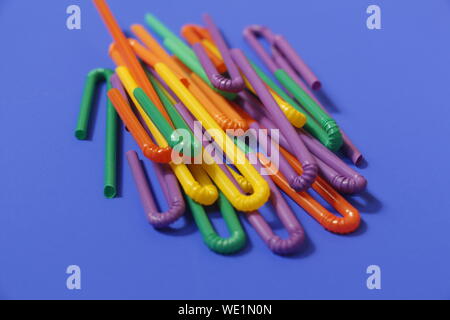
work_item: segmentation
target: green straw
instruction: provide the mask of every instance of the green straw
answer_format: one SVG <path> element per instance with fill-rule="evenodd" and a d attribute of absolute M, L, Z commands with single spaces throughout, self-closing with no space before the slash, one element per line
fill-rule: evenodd
<path fill-rule="evenodd" d="M 192 49 L 180 38 L 175 34 L 153 15 L 149 13 L 144 17 L 149 27 L 163 39 L 163 44 L 179 59 L 190 69 L 209 85 L 213 90 L 219 93 L 227 99 L 234 100 L 237 96 L 236 94 L 219 90 L 213 86 L 206 74 L 200 62 Z"/>
<path fill-rule="evenodd" d="M 333 119 L 325 112 L 320 107 L 288 74 L 285 70 L 279 69 L 274 73 L 277 79 L 300 103 L 320 124 L 325 131 L 329 139 L 328 143 L 331 150 L 336 151 L 340 149 L 343 143 L 342 135 L 340 130 L 334 119 Z"/>
<path fill-rule="evenodd" d="M 199 141 L 195 137 L 190 128 L 185 121 L 178 112 L 174 106 L 169 98 L 164 91 L 161 84 L 157 80 L 154 76 L 148 73 L 149 78 L 155 90 L 162 102 L 176 128 L 179 129 L 187 130 L 190 136 L 191 152 L 190 156 L 195 157 L 201 153 L 202 147 Z"/>
<path fill-rule="evenodd" d="M 106 198 L 114 198 L 117 194 L 117 165 L 118 123 L 118 116 L 110 100 L 108 98 L 107 108 L 105 153 L 104 176 L 104 194 Z M 109 69 L 98 68 L 93 70 L 88 74 L 84 89 L 82 101 L 75 134 L 76 138 L 80 140 L 88 140 L 88 131 L 91 114 L 94 101 L 93 100 L 97 85 L 101 81 L 106 81 L 107 85 L 107 90 L 111 89 L 112 85 L 110 79 L 114 72 Z"/>
<path fill-rule="evenodd" d="M 195 222 L 199 229 L 205 243 L 209 248 L 215 252 L 223 254 L 231 254 L 241 250 L 246 245 L 246 235 L 242 227 L 238 217 L 233 207 L 224 195 L 219 191 L 219 207 L 224 220 L 230 235 L 227 239 L 219 236 L 212 225 L 204 208 L 186 195 L 186 200 L 189 206 Z"/>
<path fill-rule="evenodd" d="M 157 128 L 165 138 L 171 148 L 174 148 L 175 146 L 180 144 L 180 138 L 174 135 L 174 130 L 168 122 L 157 108 L 143 90 L 142 88 L 136 88 L 133 92 L 133 94 L 148 116 L 150 117 Z"/>
<path fill-rule="evenodd" d="M 317 122 L 314 118 L 316 114 L 315 115 L 311 113 L 311 116 L 308 115 L 297 102 L 293 99 L 280 87 L 265 74 L 254 62 L 250 61 L 250 62 L 260 78 L 276 93 L 284 100 L 292 106 L 298 111 L 306 115 L 307 117 L 307 121 L 305 125 L 305 129 L 315 137 L 325 146 L 329 149 L 333 151 L 337 151 L 341 147 L 342 143 L 342 137 L 339 137 L 341 132 L 337 133 L 331 130 L 328 134 Z M 317 108 L 321 111 L 321 115 L 325 114 L 327 118 L 335 123 L 318 105 Z M 315 101 L 311 99 L 305 91 L 305 93 L 315 104 Z M 313 107 L 309 109 L 315 109 Z"/>

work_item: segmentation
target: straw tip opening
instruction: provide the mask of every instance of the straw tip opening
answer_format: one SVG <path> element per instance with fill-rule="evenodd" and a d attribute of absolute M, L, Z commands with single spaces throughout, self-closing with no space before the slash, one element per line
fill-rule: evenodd
<path fill-rule="evenodd" d="M 82 130 L 76 130 L 75 133 L 75 137 L 79 140 L 85 140 L 87 139 L 87 135 L 86 131 Z"/>
<path fill-rule="evenodd" d="M 321 89 L 322 87 L 322 83 L 319 81 L 314 81 L 311 85 L 312 89 L 315 91 L 317 91 Z"/>
<path fill-rule="evenodd" d="M 104 194 L 106 198 L 111 199 L 115 198 L 117 194 L 116 188 L 114 186 L 108 185 L 104 187 Z"/>

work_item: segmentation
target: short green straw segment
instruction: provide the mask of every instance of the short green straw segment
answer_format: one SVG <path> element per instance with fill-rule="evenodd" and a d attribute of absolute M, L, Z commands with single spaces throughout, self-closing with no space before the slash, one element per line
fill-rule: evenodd
<path fill-rule="evenodd" d="M 243 249 L 246 244 L 246 236 L 239 219 L 233 207 L 227 199 L 222 193 L 219 193 L 219 206 L 222 216 L 225 221 L 228 230 L 230 234 L 229 238 L 224 238 L 218 235 L 210 221 L 207 214 L 202 206 L 191 199 L 190 197 L 186 196 L 186 200 L 189 206 L 195 222 L 199 229 L 205 243 L 212 251 L 222 254 L 230 254 L 235 253 Z"/>
<path fill-rule="evenodd" d="M 196 74 L 215 91 L 219 93 L 227 99 L 234 100 L 237 96 L 236 94 L 219 90 L 212 85 L 201 64 L 194 52 L 184 41 L 171 31 L 159 20 L 153 14 L 147 13 L 145 19 L 149 27 L 163 39 L 163 43 L 167 48 L 170 51 L 190 69 Z"/>
<path fill-rule="evenodd" d="M 279 69 L 275 72 L 275 76 L 278 80 L 300 103 L 320 124 L 325 131 L 329 139 L 327 147 L 334 151 L 336 151 L 340 149 L 343 143 L 342 135 L 339 128 L 334 119 L 333 119 L 325 112 L 320 107 L 287 73 L 284 69 Z"/>
<path fill-rule="evenodd" d="M 108 99 L 107 107 L 106 128 L 105 154 L 104 179 L 104 194 L 106 198 L 114 198 L 117 194 L 117 158 L 118 128 L 119 130 L 118 116 L 110 100 Z M 111 89 L 112 87 L 110 79 L 114 72 L 109 69 L 98 68 L 93 70 L 88 74 L 84 89 L 78 121 L 75 133 L 76 138 L 80 140 L 86 140 L 88 137 L 89 124 L 94 102 L 94 96 L 98 85 L 101 81 L 105 81 L 107 84 L 107 90 Z"/>
<path fill-rule="evenodd" d="M 156 79 L 152 74 L 148 74 L 153 87 L 157 93 L 169 115 L 173 123 L 177 129 L 185 130 L 189 135 L 189 142 L 191 146 L 191 152 L 189 156 L 194 157 L 200 154 L 201 150 L 202 150 L 200 142 L 196 138 L 187 124 L 178 112 L 167 95 L 165 93 L 160 83 Z"/>
<path fill-rule="evenodd" d="M 152 121 L 164 137 L 168 143 L 171 148 L 175 147 L 176 145 L 180 143 L 179 138 L 174 135 L 174 130 L 150 99 L 145 93 L 142 88 L 136 88 L 133 93 L 136 99 L 142 107 L 146 113 L 152 120 Z"/>
<path fill-rule="evenodd" d="M 307 117 L 307 121 L 305 125 L 305 129 L 314 136 L 325 146 L 329 149 L 333 151 L 338 151 L 342 144 L 342 137 L 340 137 L 340 130 L 337 134 L 333 130 L 327 131 L 316 122 L 312 117 L 305 113 L 305 110 L 302 109 L 297 102 L 293 99 L 280 87 L 265 74 L 255 63 L 251 62 L 252 66 L 262 80 L 276 93 L 284 100 L 292 106 L 298 111 L 304 113 Z M 333 119 L 332 119 L 325 113 L 323 111 L 305 91 L 306 96 L 308 96 L 304 100 L 309 98 L 315 104 L 322 114 L 323 114 L 337 126 Z M 312 113 L 311 115 L 315 117 Z"/>

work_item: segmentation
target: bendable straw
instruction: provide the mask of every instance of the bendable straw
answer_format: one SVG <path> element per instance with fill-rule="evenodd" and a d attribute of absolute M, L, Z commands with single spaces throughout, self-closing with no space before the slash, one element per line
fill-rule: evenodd
<path fill-rule="evenodd" d="M 170 119 L 152 86 L 147 78 L 145 73 L 140 64 L 129 45 L 127 40 L 105 0 L 93 0 L 96 7 L 104 22 L 111 34 L 117 44 L 117 48 L 127 67 L 129 68 L 132 75 L 136 80 L 139 85 L 152 100 L 169 123 L 171 124 Z"/>
<path fill-rule="evenodd" d="M 367 182 L 365 178 L 351 168 L 338 157 L 313 138 L 303 131 L 298 131 L 306 146 L 313 156 L 318 165 L 320 171 L 327 181 L 340 192 L 351 194 L 361 192 L 366 188 Z M 266 129 L 277 130 L 276 126 L 267 116 L 262 108 L 254 108 L 259 104 L 255 99 L 249 99 L 244 102 L 243 106 L 248 115 L 253 117 L 251 127 L 255 129 L 260 129 L 260 125 Z M 292 153 L 292 148 L 284 136 L 279 135 L 281 145 Z M 288 178 L 296 174 L 289 166 L 285 166 L 289 170 L 282 171 L 284 176 Z M 257 123 L 254 119 L 258 121 Z"/>
<path fill-rule="evenodd" d="M 165 228 L 182 217 L 185 211 L 185 203 L 178 184 L 176 177 L 166 165 L 154 164 L 154 170 L 156 174 L 159 185 L 162 188 L 165 198 L 169 205 L 168 211 L 160 213 L 153 197 L 142 165 L 135 151 L 129 151 L 126 155 L 130 167 L 145 211 L 149 222 L 156 228 Z"/>
<path fill-rule="evenodd" d="M 264 154 L 258 153 L 257 155 L 260 162 L 268 171 L 273 182 L 326 229 L 334 233 L 343 234 L 347 234 L 356 230 L 360 224 L 360 216 L 358 211 L 349 203 L 324 180 L 319 175 L 312 186 L 313 190 L 319 194 L 323 199 L 337 210 L 343 217 L 339 217 L 331 213 L 306 192 L 297 192 L 290 187 L 286 179 L 281 172 L 284 169 L 277 170 Z M 298 174 L 302 173 L 301 163 L 290 153 L 284 153 L 288 162 Z M 284 163 L 280 161 L 280 167 Z M 239 139 L 234 139 L 239 143 Z M 248 152 L 252 152 L 248 147 Z M 280 160 L 284 157 L 280 156 Z"/>
<path fill-rule="evenodd" d="M 117 155 L 118 133 L 119 129 L 118 124 L 118 117 L 116 112 L 108 98 L 107 108 L 106 125 L 105 156 L 104 173 L 104 194 L 106 198 L 114 198 L 117 194 Z M 100 81 L 106 81 L 108 90 L 111 88 L 111 77 L 114 72 L 109 69 L 96 69 L 89 72 L 85 85 L 75 136 L 80 140 L 86 140 L 88 136 L 88 132 L 89 122 L 94 101 L 94 96 L 96 88 Z"/>
<path fill-rule="evenodd" d="M 220 192 L 219 197 L 219 206 L 221 214 L 225 222 L 230 235 L 227 239 L 218 235 L 210 221 L 207 214 L 202 206 L 193 201 L 193 200 L 186 195 L 186 200 L 189 206 L 195 222 L 199 229 L 205 244 L 214 252 L 222 254 L 231 254 L 240 251 L 246 244 L 246 236 L 238 217 L 233 207 L 224 195 Z"/>
<path fill-rule="evenodd" d="M 247 180 L 253 185 L 254 192 L 251 196 L 239 196 L 235 199 L 231 199 L 227 196 L 236 208 L 243 211 L 251 211 L 260 207 L 266 202 L 269 197 L 270 193 L 269 187 L 265 181 L 248 161 L 243 153 L 235 147 L 233 142 L 219 126 L 198 101 L 176 77 L 170 69 L 162 63 L 158 63 L 153 67 L 156 71 L 182 101 L 195 117 L 201 122 L 203 127 L 213 136 L 216 143 L 224 152 Z M 228 180 L 221 181 L 215 180 L 215 182 L 224 193 L 227 188 Z"/>
<path fill-rule="evenodd" d="M 177 36 L 172 32 L 159 20 L 155 16 L 151 14 L 146 14 L 145 19 L 149 27 L 159 35 L 163 40 L 163 44 L 176 56 L 190 69 L 194 72 L 208 84 L 212 88 L 228 99 L 232 99 L 237 98 L 235 94 L 216 89 L 212 84 L 209 79 L 202 66 L 198 60 L 193 50 L 187 45 Z"/>
<path fill-rule="evenodd" d="M 278 190 L 271 180 L 266 177 L 263 177 L 269 185 L 271 192 L 270 200 L 275 211 L 285 227 L 288 231 L 289 235 L 289 239 L 282 239 L 275 234 L 259 212 L 255 211 L 246 213 L 246 215 L 249 221 L 261 237 L 266 243 L 272 251 L 278 254 L 289 254 L 298 250 L 304 241 L 304 230 L 297 220 L 295 216 Z M 245 182 L 244 182 L 238 178 L 246 179 L 241 176 L 236 174 L 235 175 L 233 170 L 229 169 L 223 164 L 219 165 L 221 169 L 226 175 L 229 180 L 239 192 L 245 191 Z M 194 120 L 192 116 L 182 103 L 177 103 L 177 108 L 192 129 Z"/>
<path fill-rule="evenodd" d="M 209 57 L 213 57 L 223 65 L 222 56 L 220 52 L 215 45 L 210 41 L 210 37 L 208 31 L 204 29 L 199 26 L 193 25 L 188 25 L 183 27 L 183 35 L 189 43 L 193 46 L 199 42 L 205 49 Z M 296 108 L 283 99 L 275 92 L 270 88 L 269 89 L 271 94 L 280 108 L 291 123 L 293 125 L 298 128 L 303 127 L 307 121 L 307 119 L 300 107 Z M 244 82 L 248 89 L 255 93 L 248 80 L 243 77 Z M 202 30 L 202 34 L 198 36 L 194 30 Z M 202 36 L 203 39 L 198 37 Z M 213 61 L 215 59 L 210 59 Z"/>
<path fill-rule="evenodd" d="M 184 143 L 189 143 L 191 147 L 190 152 L 187 156 L 191 157 L 195 157 L 199 155 L 201 151 L 201 146 L 200 142 L 196 139 L 190 130 L 188 126 L 178 112 L 171 101 L 169 96 L 165 93 L 163 88 L 159 82 L 155 78 L 153 75 L 149 74 L 149 78 L 163 104 L 165 107 L 175 126 L 177 130 L 178 129 L 186 130 L 189 134 L 189 139 Z M 185 136 L 181 135 L 179 136 L 182 138 Z"/>
<path fill-rule="evenodd" d="M 325 180 L 318 176 L 312 186 L 313 190 L 317 192 L 322 198 L 339 212 L 344 218 L 338 217 L 328 211 L 318 202 L 306 192 L 297 192 L 289 186 L 289 184 L 283 174 L 283 172 L 290 172 L 294 169 L 299 175 L 303 172 L 300 162 L 291 154 L 282 148 L 280 148 L 281 152 L 279 156 L 279 168 L 269 161 L 265 155 L 259 152 L 257 156 L 261 164 L 268 170 L 270 178 L 292 199 L 317 221 L 328 230 L 335 233 L 343 234 L 350 233 L 356 230 L 360 223 L 360 219 L 359 212 L 328 184 Z M 246 150 L 246 153 L 255 152 L 236 137 L 235 141 L 242 150 Z M 250 122 L 252 128 L 258 128 L 256 122 L 244 113 L 244 117 Z M 268 147 L 263 144 L 263 149 Z"/>
<path fill-rule="evenodd" d="M 265 109 L 271 116 L 274 120 L 277 126 L 293 147 L 295 154 L 302 164 L 304 171 L 302 175 L 293 177 L 293 179 L 289 181 L 291 186 L 296 190 L 300 191 L 308 189 L 314 181 L 317 175 L 318 169 L 317 165 L 301 139 L 296 133 L 294 129 L 279 108 L 262 81 L 250 65 L 242 51 L 238 49 L 233 49 L 231 53 L 233 58 L 241 70 L 246 76 L 251 83 L 265 107 Z"/>
<path fill-rule="evenodd" d="M 192 72 L 188 75 L 186 71 L 171 57 L 167 54 L 143 27 L 138 25 L 133 25 L 132 30 L 141 41 L 146 44 L 147 49 L 134 40 L 129 41 L 138 56 L 149 65 L 155 64 L 155 60 L 160 60 L 169 66 L 185 85 L 187 85 L 197 99 L 199 99 L 208 111 L 220 125 L 225 130 L 247 130 L 246 124 L 233 109 L 229 106 L 227 101 L 219 94 L 208 86 L 202 79 Z M 157 78 L 154 71 L 149 71 Z M 152 48 L 152 52 L 147 48 Z"/>
<path fill-rule="evenodd" d="M 263 240 L 274 253 L 284 255 L 291 254 L 298 251 L 304 242 L 305 238 L 304 229 L 276 186 L 268 176 L 264 176 L 264 178 L 269 185 L 271 192 L 270 202 L 276 214 L 288 232 L 289 236 L 287 239 L 283 239 L 275 234 L 270 226 L 258 211 L 247 213 L 246 216 L 249 221 Z M 235 143 L 241 150 L 245 151 L 248 157 L 254 157 L 256 160 L 255 166 L 261 173 L 262 167 L 258 160 L 258 154 L 252 150 L 240 140 L 236 138 Z M 235 185 L 237 184 L 232 180 Z"/>
<path fill-rule="evenodd" d="M 222 191 L 236 209 L 246 212 L 254 210 L 253 207 L 262 206 L 264 203 L 259 202 L 259 196 L 253 191 L 259 188 L 254 186 L 243 177 L 235 173 L 233 174 L 228 167 L 222 164 L 217 164 L 223 162 L 223 159 L 219 159 L 217 155 L 211 155 L 204 151 L 204 156 L 205 158 L 209 156 L 212 159 L 204 159 L 205 162 L 203 166 L 206 172 L 209 174 L 216 184 Z M 177 109 L 185 120 L 194 133 L 202 134 L 200 132 L 196 132 L 194 125 L 194 118 L 184 104 L 180 102 L 175 105 Z M 252 195 L 245 195 L 235 186 L 233 176 L 238 181 L 241 188 L 246 191 L 252 191 Z M 208 141 L 203 140 L 203 144 L 205 148 L 209 145 Z M 203 137 L 197 136 L 201 141 Z"/>
<path fill-rule="evenodd" d="M 210 58 L 214 65 L 220 73 L 225 73 L 227 69 L 225 63 L 208 48 L 208 45 L 205 45 L 204 41 L 212 42 L 212 38 L 209 33 L 206 29 L 197 25 L 191 24 L 187 24 L 182 27 L 181 32 L 184 39 L 192 46 L 197 43 L 200 43 L 204 48 L 209 58 Z"/>
<path fill-rule="evenodd" d="M 195 52 L 209 79 L 215 88 L 229 92 L 241 92 L 244 88 L 245 84 L 229 52 L 229 50 L 220 32 L 209 15 L 205 14 L 204 16 L 204 20 L 208 30 L 217 46 L 226 65 L 229 74 L 231 78 L 228 78 L 220 74 L 209 58 L 207 53 L 200 43 L 196 43 L 193 47 L 194 52 Z"/>
<path fill-rule="evenodd" d="M 271 72 L 273 72 L 278 81 L 290 92 L 291 92 L 304 108 L 306 110 L 317 120 L 331 141 L 334 152 L 342 146 L 343 140 L 339 129 L 335 121 L 317 104 L 315 100 L 311 98 L 309 94 L 301 88 L 285 70 L 274 62 L 259 43 L 255 36 L 255 33 L 259 34 L 262 33 L 268 39 L 269 43 L 273 44 L 275 36 L 266 28 L 257 26 L 248 28 L 244 31 L 244 35 L 247 40 L 266 64 Z M 299 56 L 296 62 L 301 62 Z M 310 76 L 313 72 L 306 72 Z M 256 27 L 258 31 L 254 31 Z"/>
<path fill-rule="evenodd" d="M 285 61 L 288 61 L 292 66 L 303 78 L 308 85 L 314 90 L 319 90 L 322 86 L 316 75 L 311 70 L 303 60 L 290 45 L 281 35 L 276 35 L 267 27 L 256 25 L 245 28 L 244 35 L 247 40 L 270 69 L 273 73 L 278 69 L 277 65 L 267 53 L 259 42 L 256 37 L 260 36 L 266 39 L 269 43 L 274 53 L 279 55 L 284 54 L 285 56 Z"/>
<path fill-rule="evenodd" d="M 289 62 L 293 62 L 299 66 L 303 63 L 296 60 L 297 54 L 286 40 L 280 35 L 275 36 L 266 28 L 262 27 L 266 38 L 272 44 L 273 62 L 253 34 L 251 30 L 244 31 L 244 35 L 251 45 L 257 52 L 268 68 L 273 72 L 280 67 L 286 71 L 289 75 L 314 101 L 330 118 L 330 114 L 326 109 L 299 77 L 292 68 Z M 340 129 L 343 142 L 343 151 L 356 166 L 364 159 L 360 151 L 353 143 L 344 131 Z M 334 140 L 327 141 L 315 127 L 305 128 L 310 132 L 331 150 L 336 151 L 337 145 Z M 279 90 L 276 90 L 277 86 L 267 77 L 263 80 L 267 83 L 272 82 L 269 86 L 273 89 L 279 93 L 285 93 L 278 87 Z M 283 47 L 282 51 L 288 56 L 288 62 L 277 49 L 276 45 Z M 257 70 L 257 71 L 261 78 L 265 76 L 261 70 Z M 308 84 L 315 86 L 313 81 Z M 255 64 L 253 68 L 257 68 Z M 312 125 L 311 121 L 308 125 Z"/>
<path fill-rule="evenodd" d="M 307 192 L 295 192 L 288 184 L 284 177 L 277 175 L 272 176 L 275 183 L 290 197 L 298 204 L 302 207 L 317 221 L 326 229 L 332 232 L 340 234 L 346 234 L 354 231 L 360 226 L 360 216 L 358 211 L 350 204 L 324 180 L 319 175 L 313 185 L 313 189 L 327 202 L 333 206 L 343 217 L 339 217 L 331 213 L 324 208 L 313 198 Z M 302 171 L 301 164 L 290 154 L 286 152 L 285 156 L 292 167 L 300 174 Z M 265 167 L 270 171 L 270 167 Z"/>
<path fill-rule="evenodd" d="M 204 205 L 211 205 L 218 199 L 218 191 L 204 171 L 199 167 L 191 166 L 192 174 L 189 170 L 186 165 L 170 163 L 171 168 L 177 177 L 185 192 L 195 201 Z M 125 124 L 129 129 L 137 143 L 141 146 L 146 139 L 149 139 L 146 130 L 140 125 L 139 121 L 131 110 L 130 106 L 126 100 L 118 89 L 112 89 L 108 91 L 108 95 Z M 150 119 L 144 119 L 159 146 L 163 149 L 169 148 L 167 143 Z M 140 103 L 134 99 L 134 103 L 138 107 Z M 137 84 L 131 84 L 132 88 Z"/>
<path fill-rule="evenodd" d="M 342 140 L 337 136 L 328 134 L 312 117 L 308 116 L 305 125 L 305 129 L 316 137 L 322 144 L 328 148 L 333 151 L 337 151 L 342 145 Z M 267 86 L 299 112 L 305 112 L 290 96 L 273 81 L 254 63 L 251 62 L 253 68 L 257 73 L 260 78 L 265 82 Z"/>

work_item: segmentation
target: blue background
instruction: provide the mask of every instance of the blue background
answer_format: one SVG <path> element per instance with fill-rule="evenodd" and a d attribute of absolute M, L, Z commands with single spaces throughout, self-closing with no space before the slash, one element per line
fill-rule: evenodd
<path fill-rule="evenodd" d="M 303 252 L 295 257 L 279 257 L 269 251 L 247 222 L 243 222 L 251 242 L 243 253 L 232 257 L 220 256 L 207 250 L 190 217 L 171 232 L 158 232 L 148 225 L 127 165 L 122 159 L 121 198 L 106 201 L 102 195 L 105 99 L 101 98 L 91 142 L 79 142 L 73 136 L 85 75 L 92 68 L 113 66 L 106 53 L 111 39 L 90 1 L 31 1 L 5 0 L 0 2 L 0 27 L 3 44 L 0 53 L 1 86 L 0 217 L 0 298 L 9 299 L 299 299 L 307 298 L 340 299 L 450 298 L 450 271 L 448 138 L 450 134 L 448 96 L 450 77 L 449 51 L 450 5 L 446 0 L 410 1 L 355 0 L 275 1 L 228 0 L 226 5 L 211 0 L 109 1 L 122 27 L 144 22 L 144 13 L 151 11 L 176 31 L 186 22 L 201 23 L 201 13 L 210 12 L 233 46 L 243 48 L 256 59 L 240 35 L 248 24 L 265 24 L 278 33 L 284 34 L 322 80 L 326 96 L 332 103 L 330 109 L 368 159 L 368 166 L 360 171 L 369 179 L 368 193 L 350 199 L 361 211 L 363 223 L 359 231 L 349 236 L 339 236 L 327 232 L 301 209 L 294 207 L 308 234 L 308 242 Z M 382 9 L 382 30 L 372 32 L 366 28 L 366 7 L 377 3 Z M 82 9 L 82 31 L 66 30 L 66 7 L 78 3 Z M 382 290 L 369 291 L 366 287 L 366 268 L 373 263 L 382 267 Z M 66 290 L 66 267 L 73 264 L 82 268 L 82 291 Z M 123 134 L 123 151 L 137 148 L 130 135 Z M 214 214 L 219 231 L 224 226 Z M 269 212 L 268 220 L 275 221 Z"/>

